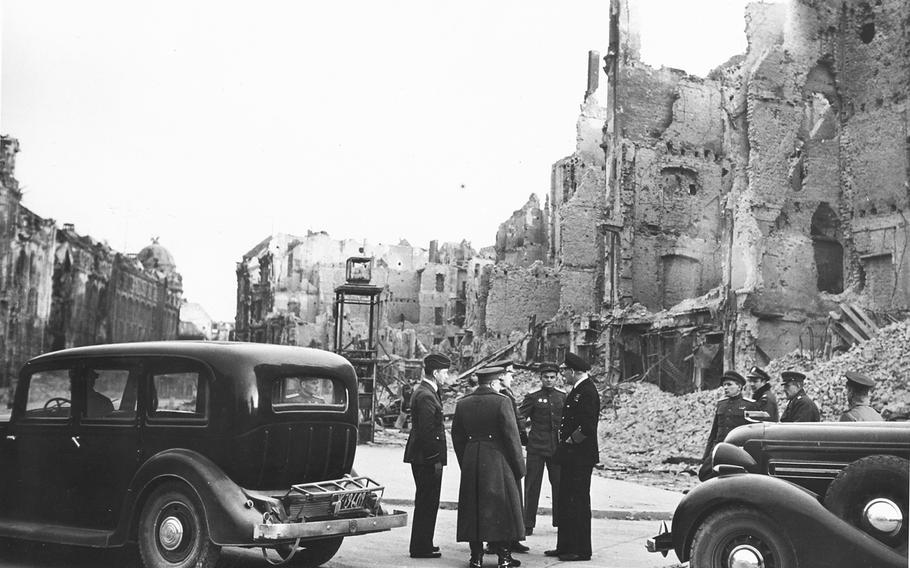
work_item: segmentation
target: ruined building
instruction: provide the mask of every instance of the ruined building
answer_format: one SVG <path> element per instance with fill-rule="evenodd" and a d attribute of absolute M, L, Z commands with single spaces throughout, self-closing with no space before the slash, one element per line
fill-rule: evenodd
<path fill-rule="evenodd" d="M 369 244 L 362 241 L 332 239 L 327 233 L 309 231 L 304 237 L 282 234 L 270 236 L 244 255 L 237 265 L 238 290 L 235 334 L 236 340 L 297 345 L 333 349 L 335 288 L 345 282 L 345 263 L 349 257 L 366 256 L 374 258 L 371 284 L 383 288 L 380 339 L 387 354 L 410 358 L 418 357 L 418 342 L 426 349 L 445 343 L 450 349 L 463 342 L 466 329 L 474 329 L 476 323 L 484 319 L 482 298 L 486 298 L 489 267 L 493 264 L 492 251 L 475 252 L 468 243 L 430 243 L 429 249 L 414 247 L 405 241 L 395 245 Z M 365 319 L 354 315 L 345 322 L 346 342 L 365 334 Z"/>
<path fill-rule="evenodd" d="M 16 139 L 0 135 L 0 354 L 0 401 L 5 397 L 21 366 L 28 359 L 43 352 L 75 346 L 138 340 L 176 339 L 182 283 L 169 253 L 155 242 L 137 255 L 124 255 L 88 237 L 78 235 L 70 223 L 58 228 L 54 220 L 40 217 L 22 205 L 22 196 L 15 175 L 15 158 L 20 146 Z"/>
<path fill-rule="evenodd" d="M 611 0 L 610 50 L 605 58 L 609 92 L 603 143 L 606 156 L 606 185 L 604 306 L 611 323 L 611 361 L 627 377 L 640 373 L 679 390 L 692 382 L 709 386 L 722 369 L 758 364 L 812 342 L 835 341 L 828 326 L 829 313 L 847 298 L 874 312 L 906 313 L 910 305 L 910 269 L 906 255 L 908 228 L 906 214 L 910 184 L 910 132 L 907 94 L 910 90 L 910 5 L 901 0 L 862 2 L 795 0 L 788 4 L 750 4 L 745 13 L 749 49 L 700 79 L 674 69 L 649 67 L 640 61 L 637 19 L 627 0 Z"/>

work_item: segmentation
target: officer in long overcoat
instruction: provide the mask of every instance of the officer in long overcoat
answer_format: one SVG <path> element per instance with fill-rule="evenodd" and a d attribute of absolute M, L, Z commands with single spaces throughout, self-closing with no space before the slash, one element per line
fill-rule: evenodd
<path fill-rule="evenodd" d="M 469 542 L 471 550 L 470 568 L 481 568 L 483 559 L 483 541 L 490 542 L 497 551 L 500 568 L 515 566 L 511 557 L 510 543 L 525 539 L 519 483 L 525 472 L 518 430 L 513 406 L 509 398 L 495 391 L 489 384 L 504 372 L 499 366 L 477 370 L 478 387 L 457 402 L 452 425 L 452 442 L 461 470 L 457 519 L 456 541 Z"/>
<path fill-rule="evenodd" d="M 820 421 L 820 414 L 818 408 L 814 402 L 805 392 L 803 386 L 807 376 L 800 372 L 788 370 L 781 372 L 781 376 L 785 392 L 789 400 L 788 404 L 781 417 L 780 422 L 816 422 Z"/>
<path fill-rule="evenodd" d="M 404 456 L 404 462 L 410 463 L 415 484 L 414 512 L 411 524 L 411 535 L 409 549 L 412 558 L 439 558 L 441 554 L 433 542 L 440 497 L 443 468 L 446 464 L 447 451 L 440 389 L 449 383 L 448 370 L 452 362 L 444 355 L 433 353 L 424 358 L 424 376 L 412 393 L 410 405 L 412 410 L 412 428 L 407 441 Z"/>
<path fill-rule="evenodd" d="M 704 481 L 713 476 L 711 459 L 712 451 L 716 445 L 724 440 L 729 432 L 739 426 L 749 424 L 745 418 L 745 410 L 754 410 L 754 402 L 742 396 L 742 390 L 746 380 L 742 375 L 735 371 L 726 371 L 722 377 L 722 386 L 725 396 L 718 401 L 704 453 L 702 466 L 699 471 L 699 479 Z"/>
<path fill-rule="evenodd" d="M 546 556 L 558 556 L 561 561 L 579 561 L 590 560 L 592 552 L 591 531 L 591 508 L 590 491 L 593 468 L 599 460 L 599 451 L 597 435 L 600 407 L 599 391 L 587 375 L 591 365 L 581 357 L 572 352 L 565 355 L 563 375 L 571 388 L 567 395 L 559 430 L 559 439 L 556 456 L 560 466 L 560 479 L 558 493 L 560 504 L 557 522 L 557 544 L 555 549 L 545 551 Z"/>
<path fill-rule="evenodd" d="M 558 441 L 559 429 L 567 393 L 555 386 L 558 375 L 558 365 L 554 363 L 543 363 L 538 370 L 541 376 L 541 388 L 526 395 L 519 407 L 520 417 L 531 424 L 526 447 L 526 463 L 527 475 L 525 479 L 525 526 L 526 534 L 532 534 L 535 524 L 544 469 L 546 467 L 552 494 L 552 521 L 556 527 L 559 500 L 558 494 L 560 467 L 555 458 Z"/>

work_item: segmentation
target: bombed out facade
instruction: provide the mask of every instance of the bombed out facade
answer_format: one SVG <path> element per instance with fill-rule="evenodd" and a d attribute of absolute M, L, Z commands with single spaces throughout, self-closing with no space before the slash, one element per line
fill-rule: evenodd
<path fill-rule="evenodd" d="M 183 282 L 169 253 L 156 242 L 134 255 L 122 254 L 89 237 L 78 235 L 71 223 L 59 227 L 53 219 L 43 218 L 22 205 L 22 194 L 15 176 L 15 160 L 20 144 L 15 138 L 3 135 L 0 139 L 0 354 L 0 402 L 4 402 L 21 366 L 30 358 L 48 351 L 77 346 L 140 340 L 176 339 Z"/>

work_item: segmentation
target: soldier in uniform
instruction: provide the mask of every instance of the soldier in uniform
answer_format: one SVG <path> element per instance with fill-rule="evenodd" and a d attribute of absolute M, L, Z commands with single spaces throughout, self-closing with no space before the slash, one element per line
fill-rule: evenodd
<path fill-rule="evenodd" d="M 807 376 L 800 372 L 789 370 L 781 372 L 781 376 L 785 392 L 789 400 L 788 404 L 781 417 L 780 422 L 816 422 L 820 421 L 820 414 L 818 409 L 814 402 L 808 396 L 803 389 L 803 384 Z"/>
<path fill-rule="evenodd" d="M 703 464 L 699 471 L 699 480 L 704 481 L 713 476 L 711 459 L 712 451 L 717 444 L 723 441 L 729 432 L 735 428 L 748 423 L 745 417 L 745 411 L 754 409 L 753 400 L 742 397 L 742 392 L 746 379 L 736 371 L 726 371 L 722 377 L 722 386 L 725 397 L 718 401 L 714 417 L 703 457 Z"/>
<path fill-rule="evenodd" d="M 565 392 L 555 387 L 559 368 L 555 363 L 545 363 L 540 366 L 541 388 L 526 395 L 519 407 L 519 414 L 522 420 L 530 422 L 530 431 L 527 437 L 527 445 L 524 522 L 526 534 L 531 535 L 536 524 L 536 517 L 544 468 L 546 467 L 552 495 L 552 521 L 555 527 L 558 516 L 558 493 L 560 473 L 560 467 L 555 459 L 560 423 L 566 398 Z"/>
<path fill-rule="evenodd" d="M 567 385 L 571 385 L 566 400 L 560 424 L 556 457 L 560 467 L 560 477 L 558 493 L 560 503 L 557 520 L 557 544 L 555 549 L 544 552 L 548 556 L 558 556 L 561 561 L 590 561 L 592 551 L 591 540 L 591 521 L 590 486 L 593 467 L 599 460 L 597 431 L 600 409 L 600 398 L 597 388 L 588 377 L 590 366 L 585 360 L 573 353 L 567 353 L 564 363 L 564 375 Z"/>
<path fill-rule="evenodd" d="M 848 371 L 843 374 L 846 381 L 846 390 L 847 400 L 849 408 L 841 415 L 840 420 L 844 422 L 857 421 L 882 421 L 883 419 L 879 413 L 871 407 L 870 403 L 871 391 L 875 386 L 875 382 L 872 378 L 857 372 Z"/>
<path fill-rule="evenodd" d="M 412 426 L 405 449 L 404 462 L 410 463 L 416 488 L 409 550 L 411 558 L 439 558 L 441 554 L 433 542 L 441 489 L 442 471 L 446 463 L 447 449 L 443 421 L 443 409 L 439 390 L 449 382 L 448 370 L 452 362 L 444 355 L 433 353 L 424 357 L 424 376 L 413 392 L 411 398 Z"/>
<path fill-rule="evenodd" d="M 484 551 L 483 542 L 488 541 L 497 554 L 499 568 L 518 567 L 521 563 L 511 558 L 511 543 L 525 539 L 519 480 L 525 475 L 517 423 L 514 418 L 514 408 L 508 397 L 495 391 L 490 383 L 504 372 L 502 368 L 494 367 L 477 370 L 478 387 L 457 402 L 451 430 L 453 445 L 461 471 L 458 506 L 456 536 L 457 542 L 468 542 L 471 552 L 469 568 L 482 568 Z"/>
<path fill-rule="evenodd" d="M 746 379 L 749 385 L 754 402 L 754 406 L 753 410 L 758 410 L 767 412 L 769 416 L 768 420 L 774 422 L 779 421 L 779 414 L 777 398 L 771 387 L 771 378 L 769 374 L 758 366 L 752 366 L 746 375 Z"/>
<path fill-rule="evenodd" d="M 325 400 L 321 397 L 318 396 L 318 379 L 300 379 L 300 402 L 304 404 L 325 404 Z"/>

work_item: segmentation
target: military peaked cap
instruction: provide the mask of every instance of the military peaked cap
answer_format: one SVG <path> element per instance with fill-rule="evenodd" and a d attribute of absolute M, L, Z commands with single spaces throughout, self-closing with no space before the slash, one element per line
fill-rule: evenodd
<path fill-rule="evenodd" d="M 797 371 L 788 370 L 781 372 L 782 383 L 786 384 L 790 382 L 797 382 L 801 385 L 806 379 L 806 375 L 802 373 Z"/>
<path fill-rule="evenodd" d="M 737 383 L 741 386 L 745 385 L 746 380 L 741 374 L 735 371 L 726 371 L 722 376 L 722 382 L 729 380 L 733 381 Z"/>
<path fill-rule="evenodd" d="M 488 384 L 504 372 L 503 367 L 487 367 L 477 370 L 475 373 L 480 384 Z"/>
<path fill-rule="evenodd" d="M 747 373 L 746 377 L 749 378 L 755 377 L 760 379 L 764 381 L 770 381 L 771 377 L 768 373 L 761 368 L 757 366 L 752 366 Z"/>
<path fill-rule="evenodd" d="M 448 369 L 451 365 L 451 360 L 444 355 L 436 353 L 431 353 L 424 358 L 424 369 L 427 374 L 430 374 L 434 371 L 440 369 Z"/>
<path fill-rule="evenodd" d="M 558 372 L 559 367 L 556 363 L 550 362 L 545 362 L 540 364 L 538 368 L 538 372 L 541 373 L 554 372 Z"/>
<path fill-rule="evenodd" d="M 849 383 L 853 383 L 856 385 L 868 388 L 871 388 L 875 386 L 875 382 L 872 378 L 860 373 L 852 371 L 845 371 L 844 376 Z"/>
<path fill-rule="evenodd" d="M 514 365 L 514 362 L 510 359 L 501 359 L 503 360 L 498 360 L 490 363 L 489 366 L 492 367 L 500 367 L 504 369 Z"/>
<path fill-rule="evenodd" d="M 591 366 L 589 363 L 579 356 L 573 353 L 566 353 L 564 362 L 565 366 L 572 370 L 579 371 L 586 371 L 590 370 Z"/>

